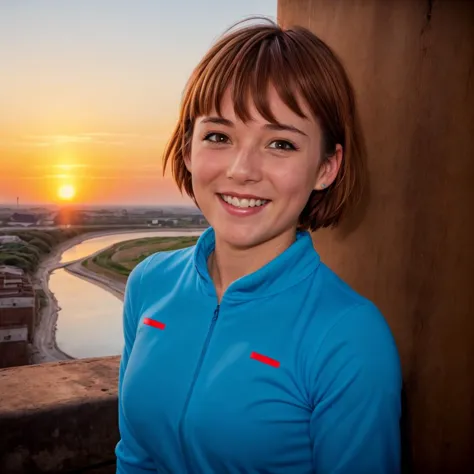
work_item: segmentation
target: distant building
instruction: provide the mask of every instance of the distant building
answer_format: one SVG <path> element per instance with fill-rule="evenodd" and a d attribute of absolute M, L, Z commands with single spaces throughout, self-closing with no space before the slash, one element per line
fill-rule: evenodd
<path fill-rule="evenodd" d="M 179 219 L 167 218 L 163 218 L 157 219 L 158 218 L 155 219 L 147 220 L 148 227 L 154 226 L 163 227 L 170 227 L 177 226 L 179 223 Z"/>
<path fill-rule="evenodd" d="M 146 210 L 140 213 L 139 211 L 138 214 L 141 214 L 145 216 L 154 218 L 155 217 L 160 216 L 160 217 L 164 215 L 164 214 L 163 210 L 159 209 L 156 209 L 152 210 Z"/>
<path fill-rule="evenodd" d="M 43 226 L 56 226 L 56 223 L 54 219 L 45 219 L 41 221 L 40 225 Z"/>
<path fill-rule="evenodd" d="M 58 213 L 56 210 L 55 212 L 51 212 L 47 213 L 44 214 L 40 221 L 40 225 L 43 226 L 56 226 L 55 219 Z"/>
<path fill-rule="evenodd" d="M 28 344 L 33 341 L 36 309 L 36 303 L 35 292 L 32 286 L 30 278 L 20 269 L 16 267 L 4 265 L 0 265 L 0 368 L 29 364 Z"/>
<path fill-rule="evenodd" d="M 195 215 L 197 216 L 193 216 L 191 219 L 192 224 L 197 225 L 201 225 L 199 226 L 205 225 L 209 225 L 207 220 L 202 216 L 200 215 Z"/>
<path fill-rule="evenodd" d="M 34 214 L 14 213 L 11 217 L 7 225 L 14 226 L 18 226 L 27 227 L 31 226 L 38 225 L 40 220 L 40 217 Z"/>
<path fill-rule="evenodd" d="M 0 245 L 16 243 L 22 244 L 24 242 L 19 236 L 11 235 L 0 235 Z"/>

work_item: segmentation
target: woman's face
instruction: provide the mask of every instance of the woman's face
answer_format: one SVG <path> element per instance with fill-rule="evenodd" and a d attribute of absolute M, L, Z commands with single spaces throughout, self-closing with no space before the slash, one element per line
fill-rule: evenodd
<path fill-rule="evenodd" d="M 329 185 L 338 173 L 325 166 L 320 167 L 321 129 L 315 120 L 301 118 L 289 109 L 279 97 L 275 90 L 271 90 L 269 99 L 274 115 L 280 126 L 276 126 L 266 121 L 253 106 L 250 110 L 252 119 L 246 123 L 239 120 L 235 113 L 229 92 L 224 97 L 221 106 L 222 117 L 214 113 L 198 118 L 194 126 L 190 155 L 186 160 L 186 166 L 191 173 L 194 194 L 201 211 L 215 231 L 217 238 L 236 248 L 250 248 L 295 232 L 299 217 L 313 189 L 321 189 L 321 184 Z M 311 117 L 309 111 L 303 108 L 305 115 Z"/>

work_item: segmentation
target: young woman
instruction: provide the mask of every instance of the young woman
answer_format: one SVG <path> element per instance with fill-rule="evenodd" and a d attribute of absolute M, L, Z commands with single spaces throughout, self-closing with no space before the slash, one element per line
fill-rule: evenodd
<path fill-rule="evenodd" d="M 199 63 L 185 89 L 179 120 L 165 154 L 164 164 L 171 166 L 177 185 L 193 198 L 211 225 L 191 249 L 156 253 L 139 264 L 129 277 L 124 306 L 125 346 L 121 363 L 119 387 L 119 419 L 121 439 L 116 448 L 117 472 L 125 474 L 160 473 L 374 474 L 399 472 L 400 452 L 399 428 L 401 379 L 397 349 L 388 326 L 375 305 L 355 292 L 320 261 L 308 231 L 337 224 L 349 204 L 358 197 L 364 176 L 362 139 L 351 85 L 339 60 L 321 40 L 303 28 L 284 30 L 272 23 L 244 25 L 225 34 Z"/>

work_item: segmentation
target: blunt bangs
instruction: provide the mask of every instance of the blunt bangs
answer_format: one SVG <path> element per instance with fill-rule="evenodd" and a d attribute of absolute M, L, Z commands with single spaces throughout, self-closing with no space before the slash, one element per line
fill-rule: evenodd
<path fill-rule="evenodd" d="M 237 31 L 235 41 L 229 37 L 221 49 L 216 45 L 216 53 L 210 62 L 202 65 L 202 70 L 198 72 L 198 78 L 193 85 L 194 90 L 185 106 L 189 106 L 189 119 L 194 122 L 199 116 L 208 115 L 214 110 L 221 116 L 221 105 L 225 92 L 229 90 L 236 115 L 245 122 L 251 119 L 249 108 L 250 104 L 254 104 L 256 109 L 264 119 L 271 123 L 277 123 L 270 106 L 268 96 L 269 86 L 273 86 L 284 103 L 296 114 L 301 117 L 306 117 L 296 99 L 297 95 L 302 96 L 301 87 L 298 87 L 297 75 L 290 65 L 285 63 L 285 56 L 284 52 L 287 48 L 283 38 L 275 32 L 272 27 L 254 34 L 250 29 L 245 35 Z"/>

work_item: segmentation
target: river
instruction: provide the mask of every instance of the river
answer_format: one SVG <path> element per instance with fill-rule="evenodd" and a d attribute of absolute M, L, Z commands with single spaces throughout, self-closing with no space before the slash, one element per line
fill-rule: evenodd
<path fill-rule="evenodd" d="M 66 353 L 75 358 L 99 357 L 120 354 L 123 346 L 122 319 L 122 301 L 107 291 L 93 284 L 83 280 L 61 269 L 57 269 L 50 275 L 49 288 L 54 294 L 60 308 L 57 324 L 56 339 L 58 347 Z M 146 237 L 154 237 L 199 236 L 202 231 L 191 232 L 181 231 L 163 231 L 139 232 L 115 234 L 89 239 L 65 251 L 61 258 L 61 262 L 65 263 L 84 258 L 96 252 L 106 248 L 118 242 Z"/>

